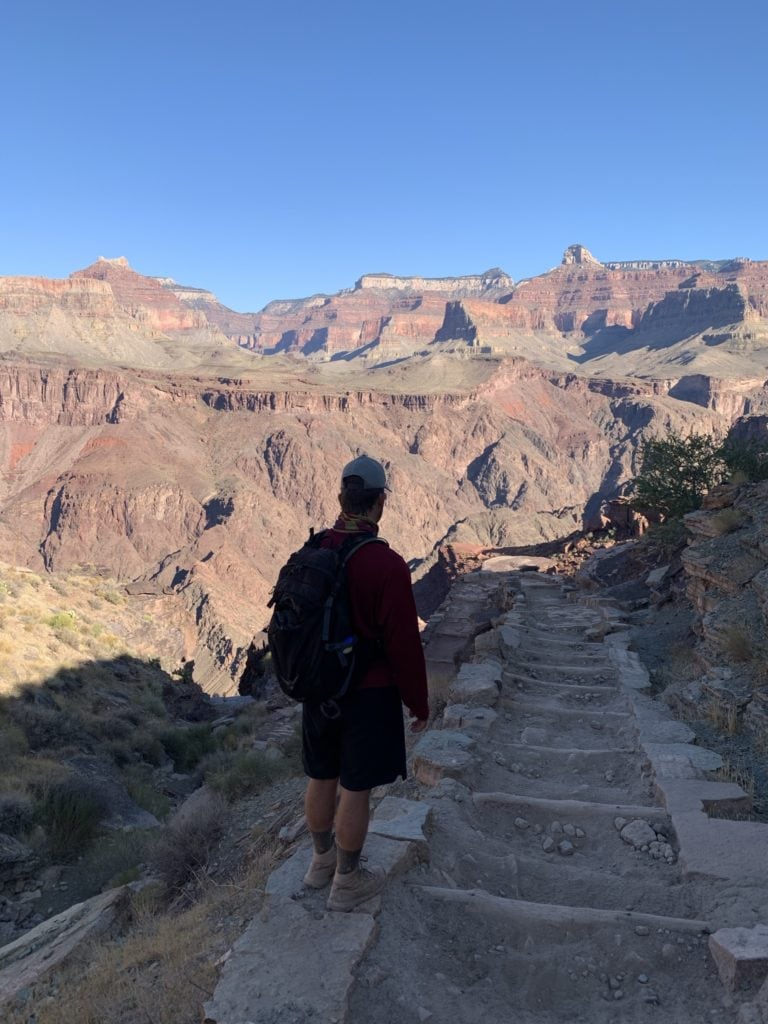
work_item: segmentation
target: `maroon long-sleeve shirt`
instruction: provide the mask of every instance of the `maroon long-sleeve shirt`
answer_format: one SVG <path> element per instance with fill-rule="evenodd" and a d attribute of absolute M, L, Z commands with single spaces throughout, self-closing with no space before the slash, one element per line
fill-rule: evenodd
<path fill-rule="evenodd" d="M 409 569 L 404 559 L 387 545 L 380 543 L 365 544 L 353 554 L 347 565 L 346 574 L 353 623 L 357 634 L 365 639 L 379 642 L 384 655 L 368 668 L 359 684 L 361 688 L 397 686 L 404 704 L 417 719 L 427 719 L 429 714 L 426 669 Z M 339 547 L 351 536 L 350 532 L 330 529 L 322 546 Z M 365 532 L 375 536 L 375 528 Z"/>

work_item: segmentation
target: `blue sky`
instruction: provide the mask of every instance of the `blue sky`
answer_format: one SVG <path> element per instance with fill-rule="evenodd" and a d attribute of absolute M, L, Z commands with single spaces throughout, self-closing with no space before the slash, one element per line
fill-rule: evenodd
<path fill-rule="evenodd" d="M 602 259 L 768 257 L 766 201 L 766 82 L 764 50 L 768 9 L 757 1 L 543 0 L 525 4 L 507 0 L 391 0 L 387 3 L 235 0 L 134 0 L 128 3 L 5 0 L 0 35 L 0 84 L 4 98 L 0 158 L 0 274 L 63 276 L 100 256 L 126 255 L 137 270 L 212 289 L 232 308 L 255 311 L 271 299 L 338 290 L 368 271 L 438 276 L 478 272 L 497 265 L 519 279 L 557 264 L 566 245 L 580 241 Z"/>

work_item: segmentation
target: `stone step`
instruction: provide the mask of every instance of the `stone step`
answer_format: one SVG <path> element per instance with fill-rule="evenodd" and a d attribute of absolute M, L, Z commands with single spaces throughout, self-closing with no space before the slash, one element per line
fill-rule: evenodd
<path fill-rule="evenodd" d="M 597 815 L 612 819 L 616 818 L 666 820 L 668 816 L 663 808 L 656 805 L 631 805 L 615 803 L 601 803 L 590 801 L 580 801 L 565 799 L 549 799 L 504 792 L 473 792 L 472 799 L 474 804 L 479 807 L 490 805 L 532 809 L 565 817 L 577 817 L 583 815 Z"/>
<path fill-rule="evenodd" d="M 459 904 L 465 908 L 487 914 L 500 914 L 512 924 L 525 926 L 533 923 L 559 928 L 604 928 L 609 925 L 624 925 L 633 929 L 639 926 L 655 930 L 661 929 L 670 933 L 707 934 L 711 929 L 710 923 L 704 919 L 674 917 L 640 912 L 540 903 L 495 896 L 482 890 L 473 890 L 420 886 L 420 891 L 431 899 Z"/>
<path fill-rule="evenodd" d="M 630 712 L 624 712 L 582 707 L 572 708 L 563 707 L 554 702 L 542 702 L 531 699 L 519 692 L 502 694 L 501 706 L 521 709 L 525 712 L 544 714 L 552 713 L 560 717 L 572 717 L 580 721 L 595 722 L 604 721 L 609 724 L 613 722 L 624 721 L 634 718 Z"/>

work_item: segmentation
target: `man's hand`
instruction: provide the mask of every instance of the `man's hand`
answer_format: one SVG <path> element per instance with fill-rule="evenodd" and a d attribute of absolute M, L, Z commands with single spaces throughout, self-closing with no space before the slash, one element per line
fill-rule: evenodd
<path fill-rule="evenodd" d="M 413 719 L 411 723 L 410 730 L 413 733 L 419 733 L 423 731 L 427 728 L 429 719 Z"/>

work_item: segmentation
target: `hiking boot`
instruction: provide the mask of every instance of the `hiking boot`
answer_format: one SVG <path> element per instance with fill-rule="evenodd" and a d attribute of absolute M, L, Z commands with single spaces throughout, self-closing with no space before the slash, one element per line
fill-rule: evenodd
<path fill-rule="evenodd" d="M 370 868 L 359 867 L 353 871 L 346 874 L 335 873 L 331 890 L 326 906 L 330 910 L 346 912 L 351 910 L 370 899 L 381 891 L 386 881 L 386 873 L 381 867 Z"/>
<path fill-rule="evenodd" d="M 305 885 L 311 888 L 321 889 L 331 882 L 335 874 L 337 859 L 337 851 L 335 841 L 327 852 L 320 854 L 313 852 L 311 863 L 303 880 Z"/>

